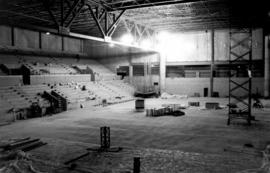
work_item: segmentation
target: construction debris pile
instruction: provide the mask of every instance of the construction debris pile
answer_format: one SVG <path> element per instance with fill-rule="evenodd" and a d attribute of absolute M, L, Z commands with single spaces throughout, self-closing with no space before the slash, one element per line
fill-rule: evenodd
<path fill-rule="evenodd" d="M 188 95 L 184 95 L 170 94 L 165 92 L 161 94 L 161 99 L 187 99 L 188 97 Z"/>
<path fill-rule="evenodd" d="M 249 169 L 238 172 L 236 173 L 270 173 L 270 145 L 267 145 L 264 151 L 262 151 L 262 157 L 263 155 L 262 163 L 261 167 L 256 169 Z"/>
<path fill-rule="evenodd" d="M 26 153 L 27 152 L 47 144 L 47 143 L 40 141 L 40 139 L 31 139 L 29 136 L 28 138 L 18 139 L 14 140 L 11 142 L 6 143 L 2 145 L 0 145 L 0 173 L 22 173 L 26 172 L 37 173 L 42 173 L 33 167 L 33 163 L 31 157 L 30 159 L 30 154 Z"/>

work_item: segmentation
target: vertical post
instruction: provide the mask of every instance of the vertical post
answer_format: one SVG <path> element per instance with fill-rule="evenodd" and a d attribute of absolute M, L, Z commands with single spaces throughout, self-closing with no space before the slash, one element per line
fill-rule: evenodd
<path fill-rule="evenodd" d="M 108 14 L 109 15 L 107 11 L 105 13 L 105 35 L 108 36 L 108 32 L 109 22 L 108 16 L 109 18 Z"/>
<path fill-rule="evenodd" d="M 210 97 L 214 96 L 213 95 L 214 81 L 214 64 L 215 50 L 214 51 L 215 47 L 214 39 L 215 35 L 214 31 L 215 33 L 214 28 L 211 32 L 211 63 L 210 78 Z"/>
<path fill-rule="evenodd" d="M 129 82 L 132 86 L 133 82 L 133 67 L 131 63 L 129 66 Z"/>
<path fill-rule="evenodd" d="M 100 130 L 100 137 L 101 147 L 102 149 L 106 149 L 110 148 L 110 127 L 109 127 L 103 126 L 105 127 L 101 127 Z"/>
<path fill-rule="evenodd" d="M 40 31 L 39 32 L 39 49 L 42 49 L 42 35 Z"/>
<path fill-rule="evenodd" d="M 133 84 L 133 71 L 132 60 L 132 56 L 130 48 L 131 49 L 130 47 L 129 49 L 129 82 L 132 86 Z"/>
<path fill-rule="evenodd" d="M 160 92 L 161 94 L 166 91 L 165 90 L 166 82 L 165 84 L 166 78 L 166 55 L 165 57 L 164 53 L 160 53 L 159 55 L 160 69 Z"/>
<path fill-rule="evenodd" d="M 251 28 L 249 32 L 250 36 L 250 40 L 249 45 L 250 43 L 249 47 L 250 45 L 249 61 L 248 68 L 249 72 L 248 70 L 249 76 L 249 96 L 248 100 L 249 108 L 248 106 L 249 111 L 248 116 L 249 116 L 247 122 L 248 120 L 248 124 L 251 125 L 251 118 L 252 114 L 251 116 L 252 99 L 252 50 L 253 52 L 252 48 L 253 50 L 252 39 L 253 39 L 252 36 L 252 32 L 253 32 Z"/>
<path fill-rule="evenodd" d="M 64 27 L 64 0 L 61 0 L 61 27 Z"/>
<path fill-rule="evenodd" d="M 14 27 L 12 25 L 11 30 L 11 46 L 15 46 L 15 40 Z"/>
<path fill-rule="evenodd" d="M 62 45 L 61 43 L 62 47 L 62 50 L 63 52 L 65 48 L 63 47 L 65 46 L 64 43 L 64 36 L 62 34 L 61 39 L 61 41 Z"/>
<path fill-rule="evenodd" d="M 148 90 L 150 86 L 149 87 L 149 82 L 148 67 L 148 62 L 147 62 L 149 57 L 146 57 L 146 60 L 144 60 L 144 77 L 143 75 L 144 81 L 144 92 L 148 92 Z"/>
<path fill-rule="evenodd" d="M 134 157 L 133 168 L 133 173 L 140 173 L 140 157 Z"/>
<path fill-rule="evenodd" d="M 264 56 L 265 60 L 265 64 L 264 62 L 265 65 L 264 70 L 265 68 L 264 75 L 264 97 L 268 98 L 270 95 L 270 73 L 269 75 L 270 71 L 270 56 L 269 52 L 270 46 L 269 40 L 270 36 L 268 35 L 269 36 L 265 36 L 265 45 L 264 43 L 265 49 L 264 48 L 265 52 Z"/>

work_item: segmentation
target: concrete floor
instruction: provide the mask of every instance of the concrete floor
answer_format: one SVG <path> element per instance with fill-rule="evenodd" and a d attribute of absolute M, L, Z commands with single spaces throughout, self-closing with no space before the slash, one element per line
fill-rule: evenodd
<path fill-rule="evenodd" d="M 144 112 L 137 112 L 134 110 L 135 105 L 134 101 L 104 107 L 90 107 L 82 109 L 69 111 L 48 117 L 32 119 L 17 122 L 7 126 L 0 127 L 0 139 L 3 141 L 12 138 L 17 138 L 30 136 L 40 138 L 50 144 L 32 152 L 41 159 L 53 160 L 53 162 L 59 164 L 83 152 L 85 148 L 99 143 L 99 127 L 104 126 L 111 126 L 111 139 L 112 145 L 124 147 L 126 150 L 121 156 L 122 160 L 115 164 L 110 165 L 116 170 L 121 166 L 120 162 L 124 162 L 132 166 L 131 160 L 132 154 L 144 157 L 146 154 L 150 163 L 143 167 L 143 172 L 234 172 L 247 169 L 259 167 L 261 163 L 261 158 L 248 154 L 233 152 L 225 152 L 224 148 L 231 147 L 239 149 L 243 149 L 244 144 L 249 143 L 259 150 L 263 150 L 267 143 L 270 143 L 270 109 L 257 110 L 253 110 L 255 116 L 258 121 L 253 122 L 251 126 L 246 126 L 246 121 L 240 120 L 235 122 L 229 126 L 226 125 L 227 119 L 227 109 L 212 110 L 206 110 L 199 108 L 191 107 L 184 110 L 186 116 L 176 117 L 169 116 L 163 117 L 146 117 Z M 188 101 L 200 101 L 201 106 L 207 101 L 213 101 L 218 102 L 222 105 L 227 105 L 227 99 L 217 98 L 190 98 L 177 100 L 169 99 L 146 99 L 146 108 L 158 107 L 166 103 L 175 103 L 187 105 Z M 153 157 L 168 158 L 161 161 L 150 161 Z M 166 165 L 156 171 L 152 169 L 158 165 Z M 170 160 L 171 156 L 176 160 L 172 166 Z M 130 166 L 123 164 L 121 168 L 130 169 Z M 196 160 L 190 160 L 186 165 L 184 161 L 194 158 Z M 103 164 L 100 169 L 107 166 Z M 174 156 L 175 152 L 179 155 Z M 126 158 L 127 162 L 122 158 Z"/>

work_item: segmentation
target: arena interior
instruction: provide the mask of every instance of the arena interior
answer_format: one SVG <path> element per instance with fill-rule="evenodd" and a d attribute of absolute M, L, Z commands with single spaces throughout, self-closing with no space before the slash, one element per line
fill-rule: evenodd
<path fill-rule="evenodd" d="M 0 0 L 0 173 L 167 173 L 270 173 L 270 42 L 270 7 L 266 1 L 220 0 Z"/>

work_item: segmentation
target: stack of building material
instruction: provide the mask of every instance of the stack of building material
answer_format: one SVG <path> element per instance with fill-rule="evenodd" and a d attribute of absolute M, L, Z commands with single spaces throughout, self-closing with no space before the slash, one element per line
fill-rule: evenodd
<path fill-rule="evenodd" d="M 156 109 L 157 108 L 151 109 L 146 109 L 146 116 L 151 117 L 165 116 L 169 115 L 176 116 L 181 116 L 186 114 L 180 110 L 176 108 L 170 107 L 162 107 L 164 108 L 160 108 Z"/>
<path fill-rule="evenodd" d="M 205 108 L 208 109 L 220 109 L 219 103 L 215 102 L 206 102 L 205 104 Z"/>
<path fill-rule="evenodd" d="M 187 108 L 187 106 L 179 104 L 162 104 L 162 107 L 172 107 L 174 110 L 185 109 Z"/>
<path fill-rule="evenodd" d="M 200 102 L 188 102 L 189 107 L 190 106 L 199 107 L 200 106 Z"/>
<path fill-rule="evenodd" d="M 0 148 L 4 151 L 25 151 L 23 152 L 29 151 L 42 146 L 48 144 L 44 142 L 43 142 L 39 139 L 32 139 L 29 137 L 25 138 L 3 145 L 0 146 Z"/>

